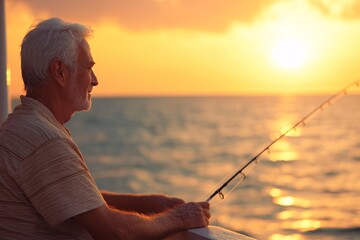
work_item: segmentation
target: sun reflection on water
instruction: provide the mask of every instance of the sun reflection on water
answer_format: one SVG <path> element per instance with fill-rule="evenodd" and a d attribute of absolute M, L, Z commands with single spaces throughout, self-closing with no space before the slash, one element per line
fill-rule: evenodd
<path fill-rule="evenodd" d="M 290 206 L 294 205 L 295 201 L 295 198 L 290 196 L 285 196 L 287 197 L 281 197 L 275 198 L 273 199 L 273 203 L 277 204 L 281 206 Z"/>
<path fill-rule="evenodd" d="M 308 210 L 311 205 L 311 200 L 303 199 L 298 197 L 290 196 L 289 193 L 284 190 L 277 188 L 272 188 L 268 190 L 269 194 L 272 198 L 273 205 L 274 204 L 285 208 L 285 210 L 280 212 L 276 215 L 276 218 L 281 221 L 282 228 L 287 229 L 292 229 L 296 230 L 300 232 L 304 232 L 319 229 L 322 225 L 321 221 L 314 219 L 310 219 L 314 217 L 312 211 Z M 270 240 L 285 239 L 303 239 L 300 234 L 290 235 L 274 234 L 269 237 Z"/>
<path fill-rule="evenodd" d="M 286 207 L 289 206 L 296 206 L 304 208 L 308 208 L 311 204 L 311 201 L 306 199 L 302 199 L 297 197 L 290 196 L 285 194 L 285 191 L 282 190 L 277 188 L 271 188 L 269 191 L 270 196 L 273 198 L 273 203 L 277 205 Z"/>
<path fill-rule="evenodd" d="M 286 225 L 290 224 L 290 226 L 287 226 L 293 229 L 296 229 L 300 231 L 304 232 L 317 229 L 321 227 L 321 222 L 318 220 L 307 219 L 303 219 L 303 220 L 296 221 L 291 223 L 287 223 Z"/>
<path fill-rule="evenodd" d="M 309 218 L 313 216 L 312 212 L 310 211 L 303 211 L 301 212 L 297 210 L 286 210 L 277 214 L 276 217 L 281 220 L 297 219 L 300 218 Z"/>
<path fill-rule="evenodd" d="M 302 129 L 298 127 L 299 128 L 293 128 L 296 118 L 295 120 L 293 116 L 288 116 L 284 115 L 286 116 L 280 116 L 276 121 L 272 122 L 270 128 L 268 129 L 274 129 L 275 131 L 270 133 L 270 137 L 271 139 L 275 139 L 279 137 L 283 134 L 286 134 L 286 136 L 291 137 L 300 137 L 302 134 Z"/>
<path fill-rule="evenodd" d="M 274 140 L 280 138 L 283 134 L 287 137 L 300 137 L 302 134 L 302 129 L 298 127 L 293 129 L 293 127 L 297 120 L 298 116 L 291 114 L 280 114 L 285 111 L 279 109 L 279 115 L 272 121 L 270 123 L 269 129 L 274 129 L 275 131 L 269 133 L 270 139 Z M 269 157 L 271 161 L 294 161 L 299 159 L 299 154 L 289 142 L 287 138 L 282 138 L 273 145 L 269 151 L 270 155 Z M 279 106 L 280 109 L 289 107 L 287 101 L 283 101 Z"/>
<path fill-rule="evenodd" d="M 275 152 L 270 155 L 270 160 L 273 161 L 294 161 L 298 159 L 298 153 L 294 151 L 285 151 L 283 152 Z"/>
<path fill-rule="evenodd" d="M 299 153 L 293 149 L 293 148 L 288 141 L 284 140 L 280 140 L 282 141 L 277 142 L 271 150 L 270 152 L 270 156 L 269 157 L 271 161 L 294 161 L 299 159 Z"/>
<path fill-rule="evenodd" d="M 269 240 L 303 240 L 304 238 L 299 234 L 288 235 L 278 234 L 274 234 L 269 237 Z"/>
<path fill-rule="evenodd" d="M 307 208 L 311 205 L 311 202 L 309 200 L 297 198 L 290 196 L 285 196 L 281 197 L 273 198 L 273 203 L 278 205 L 281 206 L 296 206 L 300 207 Z"/>
<path fill-rule="evenodd" d="M 273 197 L 278 197 L 282 195 L 283 193 L 283 191 L 277 188 L 272 188 L 270 191 L 270 195 Z"/>

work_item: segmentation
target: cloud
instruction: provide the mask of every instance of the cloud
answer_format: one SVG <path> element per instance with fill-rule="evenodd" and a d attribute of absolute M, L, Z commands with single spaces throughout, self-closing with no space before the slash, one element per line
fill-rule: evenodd
<path fill-rule="evenodd" d="M 347 19 L 355 19 L 360 18 L 360 1 L 358 0 L 309 0 L 310 3 L 315 7 L 321 10 L 322 13 L 326 15 L 331 17 L 335 17 Z"/>
<path fill-rule="evenodd" d="M 95 22 L 104 21 L 113 21 L 125 28 L 134 31 L 175 28 L 182 29 L 191 29 L 203 31 L 225 31 L 233 22 L 241 22 L 248 23 L 252 21 L 264 11 L 269 6 L 273 3 L 280 0 L 101 0 L 73 0 L 69 1 L 59 0 L 10 0 L 11 4 L 20 3 L 26 4 L 30 9 L 34 15 L 46 12 L 50 15 L 60 17 L 70 21 L 83 21 L 90 24 Z"/>

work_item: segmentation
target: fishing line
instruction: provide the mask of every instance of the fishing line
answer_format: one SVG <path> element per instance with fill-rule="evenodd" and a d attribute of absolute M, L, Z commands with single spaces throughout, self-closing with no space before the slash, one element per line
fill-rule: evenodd
<path fill-rule="evenodd" d="M 225 195 L 223 192 L 224 189 L 239 176 L 241 177 L 236 183 L 230 190 L 226 195 L 229 195 L 246 177 L 252 168 L 256 165 L 258 161 L 260 156 L 265 152 L 270 152 L 270 148 L 277 142 L 288 135 L 291 131 L 296 131 L 298 127 L 301 127 L 306 125 L 308 121 L 314 117 L 317 113 L 321 112 L 326 108 L 332 105 L 336 101 L 343 96 L 347 95 L 348 89 L 355 86 L 360 87 L 360 80 L 358 80 L 348 85 L 335 94 L 331 96 L 310 112 L 301 119 L 295 124 L 287 130 L 282 133 L 268 144 L 264 147 L 251 158 L 247 161 L 245 165 L 243 166 L 230 177 L 218 188 L 208 197 L 206 201 L 208 202 L 214 198 L 214 196 L 219 195 L 220 199 L 224 199 Z"/>
<path fill-rule="evenodd" d="M 204 201 L 202 200 L 206 198 L 215 190 L 213 189 L 218 189 L 222 184 L 224 182 L 232 176 L 238 172 L 237 168 L 240 168 L 249 162 L 247 161 L 246 160 L 251 158 L 256 155 L 253 154 L 248 157 L 240 162 L 235 169 L 227 173 L 221 180 L 214 184 L 212 186 L 207 192 L 202 194 L 201 196 L 197 198 L 197 201 Z M 219 194 L 219 201 L 214 202 L 214 200 L 211 204 L 212 208 L 220 204 L 224 198 L 232 192 L 236 187 L 238 185 L 245 179 L 246 175 L 244 174 L 239 174 L 239 177 L 234 179 L 235 185 L 236 186 L 227 186 L 231 189 L 230 190 L 229 192 L 221 192 L 221 194 Z M 253 164 L 255 165 L 258 161 L 254 161 Z M 256 149 L 259 151 L 261 148 Z M 248 169 L 249 171 L 250 169 L 250 165 Z M 264 144 L 262 147 L 265 146 Z"/>

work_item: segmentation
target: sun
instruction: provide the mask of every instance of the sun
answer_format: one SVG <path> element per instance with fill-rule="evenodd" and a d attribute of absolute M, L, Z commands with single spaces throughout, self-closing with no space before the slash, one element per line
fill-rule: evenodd
<path fill-rule="evenodd" d="M 285 70 L 298 70 L 304 66 L 308 58 L 307 50 L 305 44 L 298 40 L 289 38 L 284 38 L 277 41 L 274 45 L 271 51 L 271 62 L 275 65 Z"/>

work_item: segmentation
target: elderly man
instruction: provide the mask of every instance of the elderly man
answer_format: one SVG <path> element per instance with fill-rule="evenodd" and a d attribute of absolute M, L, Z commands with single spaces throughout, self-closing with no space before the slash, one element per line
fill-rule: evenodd
<path fill-rule="evenodd" d="M 24 38 L 21 48 L 21 60 L 22 74 L 27 96 L 21 96 L 21 103 L 1 126 L 0 135 L 0 239 L 160 239 L 174 232 L 190 228 L 201 227 L 208 225 L 210 215 L 208 203 L 185 203 L 181 200 L 160 195 L 131 195 L 100 192 L 93 179 L 76 144 L 72 140 L 70 133 L 64 126 L 75 112 L 89 110 L 91 106 L 91 91 L 99 83 L 92 69 L 95 63 L 91 55 L 87 39 L 92 33 L 91 29 L 79 24 L 70 23 L 54 18 L 43 21 L 30 30 Z"/>

